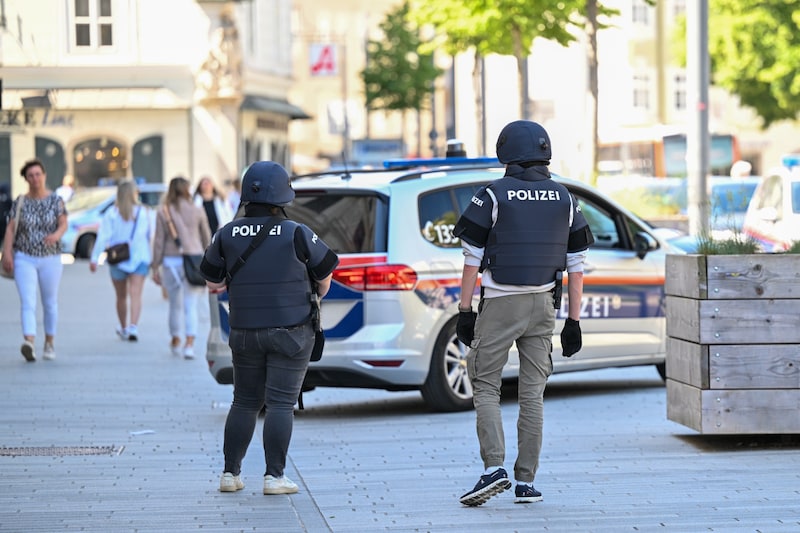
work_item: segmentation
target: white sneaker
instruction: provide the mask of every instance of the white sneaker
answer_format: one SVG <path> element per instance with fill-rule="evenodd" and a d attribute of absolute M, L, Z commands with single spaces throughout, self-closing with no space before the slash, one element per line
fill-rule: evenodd
<path fill-rule="evenodd" d="M 170 347 L 171 353 L 173 356 L 180 357 L 183 353 L 182 347 L 179 345 L 171 345 Z"/>
<path fill-rule="evenodd" d="M 133 342 L 138 341 L 138 330 L 137 326 L 132 324 L 133 325 L 129 325 L 126 331 L 126 340 L 128 340 Z"/>
<path fill-rule="evenodd" d="M 240 490 L 244 488 L 244 484 L 241 480 L 239 475 L 234 475 L 228 472 L 226 472 L 221 475 L 220 481 L 219 492 L 234 492 Z"/>
<path fill-rule="evenodd" d="M 31 341 L 25 340 L 22 344 L 20 349 L 23 356 L 28 362 L 35 362 L 36 360 L 34 344 Z"/>
<path fill-rule="evenodd" d="M 127 328 L 123 328 L 117 327 L 115 331 L 118 336 L 121 340 L 128 340 L 128 335 Z"/>
<path fill-rule="evenodd" d="M 56 357 L 56 355 L 53 344 L 45 344 L 43 354 L 43 358 L 46 360 L 54 360 Z"/>
<path fill-rule="evenodd" d="M 183 350 L 183 355 L 185 359 L 190 360 L 195 358 L 195 353 L 193 347 L 194 346 L 185 346 Z"/>
<path fill-rule="evenodd" d="M 286 494 L 298 493 L 298 486 L 292 481 L 288 477 L 284 476 L 277 478 L 267 474 L 264 478 L 264 483 L 263 494 L 267 495 Z"/>

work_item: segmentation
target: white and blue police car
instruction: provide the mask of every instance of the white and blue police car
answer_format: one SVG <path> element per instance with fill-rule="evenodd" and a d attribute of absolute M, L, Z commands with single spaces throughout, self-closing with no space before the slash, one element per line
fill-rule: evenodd
<path fill-rule="evenodd" d="M 381 170 L 340 170 L 293 178 L 296 199 L 286 210 L 289 217 L 312 228 L 341 258 L 321 307 L 326 343 L 321 361 L 310 363 L 303 390 L 308 392 L 318 386 L 372 388 L 394 391 L 419 390 L 430 408 L 439 412 L 472 409 L 472 390 L 465 366 L 466 349 L 455 336 L 463 259 L 460 240 L 452 235 L 455 222 L 478 189 L 505 173 L 495 158 L 441 158 L 388 161 Z M 553 355 L 555 372 L 654 364 L 664 377 L 665 344 L 664 281 L 666 252 L 678 253 L 645 222 L 587 184 L 553 175 L 577 197 L 597 242 L 588 251 L 582 302 L 568 302 L 566 289 L 557 321 Z M 221 384 L 232 383 L 231 353 L 228 345 L 227 294 L 209 294 L 211 326 L 207 344 L 207 359 L 211 375 Z M 570 359 L 561 357 L 559 333 L 569 305 L 580 305 L 583 349 Z M 517 353 L 513 348 L 503 378 L 516 379 L 519 365 Z"/>

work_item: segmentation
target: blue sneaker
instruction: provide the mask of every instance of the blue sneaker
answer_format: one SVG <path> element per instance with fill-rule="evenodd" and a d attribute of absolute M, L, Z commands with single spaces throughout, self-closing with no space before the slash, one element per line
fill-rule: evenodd
<path fill-rule="evenodd" d="M 515 488 L 515 503 L 532 503 L 542 501 L 543 499 L 541 492 L 537 491 L 532 485 L 517 484 Z"/>
<path fill-rule="evenodd" d="M 460 497 L 460 502 L 465 505 L 472 506 L 480 506 L 494 496 L 501 493 L 506 490 L 511 488 L 511 482 L 509 481 L 506 469 L 500 468 L 493 473 L 482 475 L 473 489 Z"/>

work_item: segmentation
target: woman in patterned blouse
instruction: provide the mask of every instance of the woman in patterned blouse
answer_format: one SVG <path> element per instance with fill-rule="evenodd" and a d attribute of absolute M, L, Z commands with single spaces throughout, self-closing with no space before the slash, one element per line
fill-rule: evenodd
<path fill-rule="evenodd" d="M 45 341 L 43 355 L 44 359 L 51 360 L 55 358 L 54 339 L 56 331 L 58 308 L 57 296 L 63 269 L 61 261 L 60 239 L 67 228 L 67 213 L 63 200 L 46 186 L 46 172 L 42 162 L 35 159 L 25 163 L 20 172 L 28 183 L 29 189 L 27 195 L 20 195 L 12 204 L 3 245 L 2 269 L 13 272 L 21 303 L 21 318 L 24 341 L 21 347 L 21 353 L 29 363 L 36 360 L 35 349 L 37 292 L 41 293 L 44 316 Z M 18 220 L 19 227 L 15 228 L 15 218 L 21 203 L 21 208 Z"/>

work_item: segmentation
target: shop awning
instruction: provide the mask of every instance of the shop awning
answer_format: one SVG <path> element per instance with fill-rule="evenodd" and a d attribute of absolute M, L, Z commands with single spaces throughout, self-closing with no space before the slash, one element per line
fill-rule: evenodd
<path fill-rule="evenodd" d="M 270 112 L 287 116 L 291 119 L 308 119 L 312 117 L 306 113 L 299 107 L 292 104 L 285 100 L 257 95 L 246 95 L 240 107 L 243 110 L 263 111 Z"/>
<path fill-rule="evenodd" d="M 129 109 L 188 109 L 190 104 L 180 98 L 171 90 L 164 88 L 80 88 L 76 89 L 55 89 L 45 90 L 3 89 L 3 107 L 7 109 L 36 108 L 43 107 L 64 110 Z"/>

